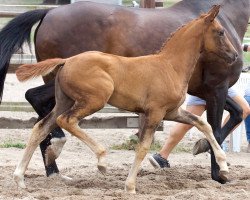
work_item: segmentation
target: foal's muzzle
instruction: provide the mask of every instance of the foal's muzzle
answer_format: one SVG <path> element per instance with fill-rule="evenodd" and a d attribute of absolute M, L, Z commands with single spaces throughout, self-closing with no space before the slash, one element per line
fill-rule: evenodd
<path fill-rule="evenodd" d="M 228 64 L 232 64 L 236 61 L 238 57 L 238 53 L 236 51 L 234 52 L 226 53 L 227 57 L 226 55 L 227 58 L 225 59 Z"/>

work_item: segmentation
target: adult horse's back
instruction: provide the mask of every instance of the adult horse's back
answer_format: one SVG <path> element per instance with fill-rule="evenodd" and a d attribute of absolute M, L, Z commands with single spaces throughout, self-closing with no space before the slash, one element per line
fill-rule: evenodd
<path fill-rule="evenodd" d="M 93 50 L 97 50 L 109 53 L 127 56 L 135 56 L 151 54 L 160 49 L 165 39 L 180 26 L 195 18 L 201 13 L 205 13 L 215 4 L 223 4 L 218 20 L 225 28 L 228 36 L 231 42 L 240 54 L 236 62 L 230 66 L 220 59 L 220 55 L 216 55 L 208 53 L 204 53 L 201 59 L 199 60 L 189 84 L 188 93 L 204 98 L 207 102 L 207 115 L 209 123 L 212 125 L 215 136 L 220 144 L 236 124 L 241 120 L 238 108 L 230 98 L 227 99 L 227 108 L 231 114 L 231 119 L 221 131 L 221 120 L 227 94 L 228 88 L 236 82 L 240 74 L 242 66 L 242 55 L 241 44 L 247 25 L 249 19 L 250 5 L 249 0 L 240 0 L 236 1 L 232 0 L 184 0 L 167 9 L 158 10 L 148 9 L 138 9 L 86 2 L 81 2 L 61 7 L 48 11 L 39 25 L 36 30 L 35 40 L 36 54 L 38 61 L 54 57 L 68 57 L 84 51 Z M 52 82 L 44 86 L 28 91 L 26 96 L 40 116 L 43 117 L 48 113 L 52 107 L 47 101 L 54 102 L 54 86 Z M 218 167 L 216 167 L 214 157 L 212 156 L 212 178 L 222 182 L 218 177 Z M 0 40 L 8 41 L 14 40 L 3 30 L 0 34 Z M 5 52 L 5 48 L 13 49 L 16 45 L 9 47 L 8 45 L 2 46 L 2 42 L 0 41 L 0 46 L 1 52 Z M 54 78 L 53 73 L 51 77 L 46 77 L 46 82 Z M 13 27 L 17 26 L 16 17 L 13 21 Z M 26 28 L 32 26 L 31 22 Z M 53 172 L 58 171 L 54 167 Z M 60 131 L 56 130 L 55 135 Z"/>

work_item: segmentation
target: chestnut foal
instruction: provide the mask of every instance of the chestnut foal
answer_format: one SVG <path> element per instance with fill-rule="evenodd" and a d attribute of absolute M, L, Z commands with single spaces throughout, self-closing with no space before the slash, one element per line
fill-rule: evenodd
<path fill-rule="evenodd" d="M 161 120 L 170 120 L 190 124 L 195 126 L 205 134 L 215 154 L 217 162 L 220 168 L 220 176 L 226 180 L 228 172 L 225 154 L 217 143 L 210 126 L 205 120 L 186 111 L 180 108 L 185 98 L 188 84 L 196 63 L 203 51 L 210 52 L 218 55 L 227 62 L 233 63 L 236 59 L 237 53 L 228 39 L 223 28 L 215 19 L 219 11 L 219 6 L 214 6 L 207 14 L 203 15 L 177 30 L 166 43 L 158 54 L 131 58 L 118 56 L 99 52 L 87 52 L 65 59 L 56 58 L 40 62 L 36 64 L 24 65 L 19 68 L 16 73 L 19 80 L 24 81 L 37 76 L 46 74 L 56 69 L 58 70 L 56 81 L 56 104 L 52 112 L 34 126 L 22 159 L 14 173 L 14 179 L 20 187 L 25 188 L 24 175 L 26 169 L 34 151 L 43 139 L 58 125 L 72 134 L 88 145 L 92 151 L 96 154 L 98 161 L 97 167 L 102 173 L 106 173 L 106 165 L 104 159 L 106 152 L 105 148 L 101 145 L 97 143 L 82 130 L 80 128 L 78 124 L 81 119 L 103 108 L 106 103 L 125 110 L 136 112 L 145 113 L 146 116 L 142 136 L 136 152 L 135 159 L 126 181 L 125 186 L 126 192 L 135 193 L 136 179 L 139 168 L 141 163 L 149 149 L 155 131 Z"/>

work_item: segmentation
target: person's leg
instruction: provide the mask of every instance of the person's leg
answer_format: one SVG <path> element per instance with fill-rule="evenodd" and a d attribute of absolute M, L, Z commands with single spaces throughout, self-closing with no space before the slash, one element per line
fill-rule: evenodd
<path fill-rule="evenodd" d="M 247 139 L 248 143 L 247 152 L 250 153 L 250 115 L 246 117 L 244 121 L 245 124 L 246 134 Z M 249 105 L 250 103 L 250 96 L 246 96 L 244 97 L 248 103 Z"/>
<path fill-rule="evenodd" d="M 159 153 L 163 158 L 167 159 L 170 153 L 173 149 L 181 140 L 187 132 L 188 131 L 192 128 L 192 126 L 187 124 L 177 123 L 173 128 L 171 131 L 169 136 L 165 142 L 164 146 L 162 148 Z M 205 106 L 203 105 L 192 105 L 186 107 L 186 110 L 196 115 L 201 116 L 205 110 Z"/>
<path fill-rule="evenodd" d="M 237 96 L 233 96 L 232 98 L 243 110 L 243 119 L 246 119 L 247 117 L 250 113 L 250 105 L 249 107 L 250 100 L 250 96 L 249 99 L 249 104 L 246 99 L 245 99 L 240 95 L 235 95 Z M 229 115 L 228 115 L 223 122 L 222 126 L 224 126 L 228 120 L 229 119 Z M 233 130 L 238 127 L 237 125 Z"/>
<path fill-rule="evenodd" d="M 170 153 L 173 149 L 180 141 L 183 138 L 187 131 L 191 129 L 193 127 L 190 125 L 179 123 L 177 123 L 173 128 L 170 133 L 169 137 L 166 140 L 164 145 L 158 154 L 154 154 L 154 155 L 149 157 L 149 160 L 152 165 L 156 168 L 159 168 L 170 167 L 168 160 L 167 160 Z M 196 115 L 201 116 L 205 110 L 205 105 L 187 105 L 186 110 Z"/>

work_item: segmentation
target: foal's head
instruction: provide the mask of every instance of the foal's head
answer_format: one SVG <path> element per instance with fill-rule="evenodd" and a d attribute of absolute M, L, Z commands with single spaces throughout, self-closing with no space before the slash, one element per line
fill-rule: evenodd
<path fill-rule="evenodd" d="M 218 15 L 220 6 L 216 5 L 205 15 L 203 16 L 204 18 L 204 34 L 202 51 L 218 57 L 222 59 L 229 64 L 231 64 L 236 61 L 236 60 L 238 56 L 237 52 L 229 40 L 226 34 L 225 30 L 217 20 L 214 18 Z"/>

